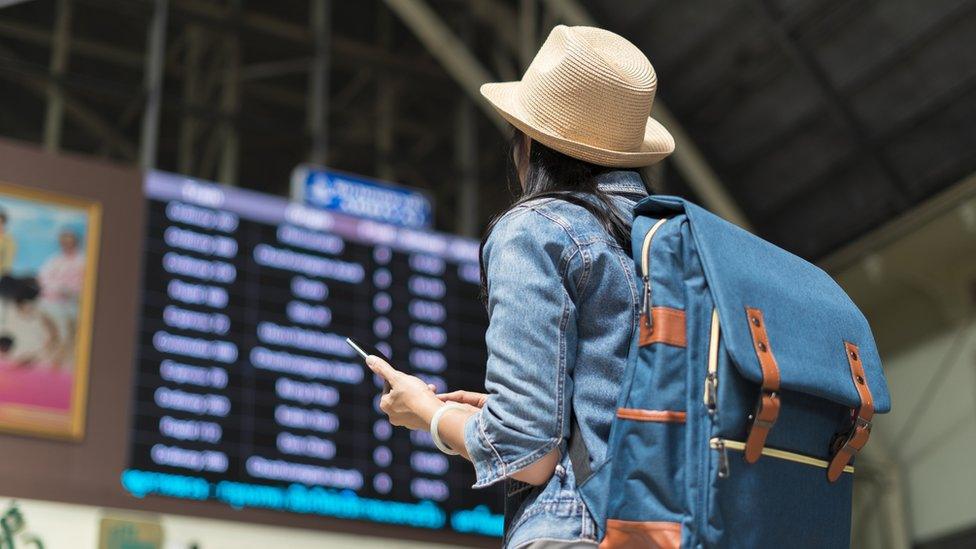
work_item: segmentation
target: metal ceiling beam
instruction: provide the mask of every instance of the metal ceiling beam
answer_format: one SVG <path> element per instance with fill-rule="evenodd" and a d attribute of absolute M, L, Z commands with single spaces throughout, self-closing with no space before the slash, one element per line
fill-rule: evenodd
<path fill-rule="evenodd" d="M 764 224 L 769 223 L 775 225 L 777 218 L 793 215 L 792 211 L 785 208 L 790 203 L 803 203 L 822 191 L 824 187 L 816 185 L 816 181 L 825 181 L 829 183 L 846 170 L 852 169 L 863 156 L 854 151 L 807 177 L 797 185 L 797 191 L 770 205 L 766 212 L 758 212 L 757 219 Z M 898 122 L 875 137 L 876 142 L 883 147 L 895 139 L 908 133 L 925 121 L 932 120 L 935 115 L 955 103 L 958 99 L 970 95 L 976 88 L 976 77 L 971 76 L 941 95 L 929 99 L 912 117 Z"/>
<path fill-rule="evenodd" d="M 364 65 L 435 79 L 446 79 L 444 72 L 437 66 L 423 59 L 410 59 L 384 52 L 374 47 L 336 35 L 332 37 L 335 54 L 334 64 L 346 67 L 360 67 Z M 105 42 L 76 37 L 71 38 L 71 54 L 116 64 L 132 69 L 141 70 L 144 64 L 144 54 L 127 50 Z M 307 72 L 313 58 L 309 56 L 243 66 L 241 79 L 250 80 L 274 77 L 299 72 Z M 0 35 L 37 45 L 47 47 L 53 38 L 50 29 L 17 21 L 0 21 Z M 187 3 L 184 7 L 194 19 L 214 24 L 223 18 L 224 8 Z M 290 23 L 281 22 L 269 27 L 271 36 L 295 43 L 308 44 L 311 38 L 307 30 L 299 25 L 294 26 L 302 29 L 300 34 L 285 33 Z M 245 21 L 255 25 L 260 23 L 252 18 Z M 252 27 L 245 25 L 250 30 L 264 30 Z"/>
<path fill-rule="evenodd" d="M 0 0 L 0 8 L 4 8 L 12 6 L 17 4 L 22 3 L 27 0 Z"/>
<path fill-rule="evenodd" d="M 474 238 L 478 236 L 479 215 L 478 217 L 479 184 L 477 160 L 477 129 L 474 106 L 471 100 L 462 96 L 459 100 L 455 130 L 455 161 L 458 179 L 455 207 L 456 207 L 456 230 L 461 235 Z M 466 46 L 470 47 L 474 34 L 474 26 L 469 15 L 460 19 L 460 35 Z"/>
<path fill-rule="evenodd" d="M 499 42 L 503 44 L 508 51 L 517 52 L 519 45 L 519 28 L 515 22 L 517 18 L 516 12 L 507 4 L 498 0 L 474 0 L 467 4 L 470 13 L 486 26 L 491 28 Z"/>
<path fill-rule="evenodd" d="M 503 133 L 508 133 L 508 123 L 501 118 L 489 103 L 481 97 L 479 89 L 482 84 L 494 80 L 490 72 L 481 65 L 464 43 L 423 0 L 385 0 L 386 4 L 416 36 L 496 126 Z"/>
<path fill-rule="evenodd" d="M 919 31 L 889 51 L 872 66 L 852 77 L 847 82 L 838 83 L 838 93 L 849 97 L 854 96 L 895 69 L 928 43 L 946 33 L 954 26 L 968 20 L 970 13 L 976 9 L 976 3 L 961 3 L 957 8 L 950 10 L 929 26 Z M 780 145 L 789 141 L 802 132 L 816 118 L 822 114 L 821 109 L 812 109 L 789 123 L 780 131 L 770 136 L 742 156 L 731 169 L 739 171 L 751 165 L 774 150 Z"/>
<path fill-rule="evenodd" d="M 668 129 L 675 139 L 676 147 L 671 159 L 678 171 L 711 211 L 731 222 L 747 230 L 753 229 L 746 215 L 735 201 L 696 145 L 679 122 L 659 99 L 654 104 L 654 117 Z M 548 10 L 570 25 L 598 26 L 590 14 L 575 0 L 543 0 Z"/>
<path fill-rule="evenodd" d="M 893 197 L 901 206 L 907 203 L 911 188 L 887 157 L 882 147 L 871 137 L 863 126 L 856 113 L 847 103 L 833 84 L 829 76 L 813 56 L 794 39 L 791 30 L 785 26 L 775 8 L 768 0 L 753 0 L 753 4 L 769 32 L 795 64 L 819 89 L 828 109 L 834 116 L 849 132 L 865 157 L 870 158 L 885 176 L 893 193 Z"/>
<path fill-rule="evenodd" d="M 49 71 L 53 78 L 49 82 L 48 87 L 43 139 L 45 149 L 50 152 L 56 152 L 60 146 L 63 123 L 64 97 L 62 79 L 68 62 L 70 43 L 70 28 L 72 17 L 72 4 L 70 0 L 58 0 L 55 7 L 55 29 L 50 47 L 51 51 L 49 67 Z"/>
<path fill-rule="evenodd" d="M 238 181 L 238 174 L 240 150 L 240 139 L 236 121 L 241 101 L 241 80 L 240 75 L 242 48 L 239 32 L 225 37 L 223 45 L 224 49 L 224 61 L 222 69 L 220 107 L 222 112 L 230 113 L 231 117 L 222 121 L 220 125 L 220 132 L 222 136 L 222 145 L 219 164 L 217 172 L 217 181 L 230 185 L 236 185 Z M 235 13 L 239 14 L 244 0 L 234 0 L 231 4 Z"/>
<path fill-rule="evenodd" d="M 683 99 L 687 112 L 699 113 L 713 107 L 717 99 L 724 105 L 737 105 L 743 102 L 743 96 L 782 77 L 795 68 L 790 57 L 783 51 L 781 55 L 765 53 L 749 64 L 748 72 L 738 63 L 727 63 L 723 71 L 712 74 L 713 79 L 693 92 L 693 96 Z M 843 29 L 847 23 L 842 18 L 850 19 L 867 11 L 876 0 L 864 0 L 860 2 L 811 2 L 805 7 L 793 10 L 788 15 L 784 14 L 781 25 L 793 35 L 794 39 L 817 45 L 821 44 Z M 715 47 L 715 41 L 704 39 L 696 42 L 669 63 L 669 67 L 676 68 L 685 67 L 706 55 Z M 737 21 L 731 24 L 729 17 L 717 18 L 718 28 L 726 27 L 732 24 L 755 23 L 754 7 L 734 2 L 734 8 L 746 13 L 732 12 Z M 750 87 L 734 86 L 730 94 L 729 80 L 741 82 L 744 76 Z M 700 36 L 713 36 L 717 29 L 700 29 Z M 727 111 L 729 107 L 721 106 L 719 110 Z"/>
<path fill-rule="evenodd" d="M 64 99 L 64 113 L 71 118 L 81 127 L 92 134 L 105 140 L 126 159 L 135 159 L 137 155 L 136 149 L 123 134 L 118 131 L 95 111 L 67 95 Z M 15 72 L 0 71 L 0 78 L 4 78 L 22 85 L 40 96 L 44 96 L 47 92 L 50 75 L 37 76 Z M 19 63 L 24 62 L 17 53 L 4 46 L 0 46 L 0 55 Z"/>
<path fill-rule="evenodd" d="M 260 99 L 297 111 L 304 112 L 307 106 L 307 98 L 305 94 L 295 92 L 282 88 L 255 82 L 248 85 L 249 94 Z M 394 127 L 396 134 L 401 134 L 415 140 L 431 133 L 429 125 L 422 124 L 406 119 L 398 118 Z M 340 115 L 347 114 L 343 112 L 344 107 L 348 107 L 352 98 L 347 94 L 340 92 L 330 104 L 330 112 L 338 119 Z M 202 109 L 182 109 L 192 111 L 199 116 Z M 357 114 L 356 118 L 362 118 L 368 113 L 364 111 Z M 354 81 L 347 86 L 355 84 Z M 346 135 L 343 131 L 342 138 Z M 374 123 L 370 118 L 370 124 Z"/>
<path fill-rule="evenodd" d="M 499 77 L 506 82 L 518 79 L 518 70 L 512 59 L 516 59 L 524 72 L 537 48 L 535 25 L 536 0 L 521 0 L 517 12 L 498 0 L 478 0 L 469 4 L 472 14 L 493 32 L 496 38 L 492 54 L 494 67 Z"/>
<path fill-rule="evenodd" d="M 71 53 L 84 56 L 116 63 L 134 69 L 140 69 L 144 61 L 142 55 L 122 51 L 110 45 L 73 37 L 71 41 Z M 0 21 L 0 36 L 11 38 L 41 46 L 48 47 L 51 42 L 53 33 L 48 29 L 20 22 L 8 21 Z"/>
<path fill-rule="evenodd" d="M 374 171 L 380 179 L 391 181 L 395 180 L 392 158 L 394 154 L 395 137 L 394 130 L 395 121 L 396 89 L 393 81 L 385 72 L 376 76 L 376 96 L 374 104 L 374 109 L 376 121 L 374 125 L 374 141 L 375 145 L 374 164 Z M 377 38 L 378 47 L 388 52 L 392 47 L 393 31 L 392 14 L 386 9 L 381 8 L 376 10 Z"/>
<path fill-rule="evenodd" d="M 240 77 L 241 81 L 269 79 L 292 74 L 307 74 L 314 60 L 311 56 L 303 56 L 298 58 L 266 62 L 254 63 L 240 67 Z"/>
<path fill-rule="evenodd" d="M 538 0 L 520 0 L 519 4 L 518 23 L 518 31 L 519 37 L 518 48 L 519 60 L 521 68 L 524 71 L 531 62 L 536 50 L 538 47 Z"/>
<path fill-rule="evenodd" d="M 863 258 L 882 249 L 890 244 L 919 229 L 946 212 L 965 203 L 976 200 L 976 172 L 955 184 L 946 190 L 897 217 L 890 220 L 880 227 L 857 239 L 818 262 L 825 271 L 836 274 L 855 264 Z"/>
<path fill-rule="evenodd" d="M 308 123 L 312 141 L 309 157 L 310 162 L 325 166 L 328 162 L 329 145 L 328 123 L 329 99 L 329 67 L 332 56 L 332 0 L 310 0 L 310 23 L 315 52 L 308 92 L 309 96 Z"/>
<path fill-rule="evenodd" d="M 455 205 L 457 214 L 455 230 L 461 235 L 473 238 L 478 236 L 479 217 L 478 213 L 479 185 L 477 158 L 477 128 L 475 124 L 475 114 L 474 107 L 469 99 L 462 98 L 459 104 L 456 116 L 455 147 L 456 167 L 459 177 L 457 199 Z"/>
<path fill-rule="evenodd" d="M 389 70 L 432 78 L 444 78 L 443 70 L 423 58 L 412 58 L 392 54 L 370 44 L 366 44 L 333 33 L 330 45 L 334 62 L 346 66 L 358 66 L 365 63 Z M 239 24 L 248 30 L 277 38 L 281 40 L 306 46 L 314 42 L 311 30 L 303 24 L 295 23 L 252 11 L 245 10 L 240 13 Z M 223 6 L 200 2 L 196 0 L 176 0 L 174 8 L 183 14 L 204 20 L 216 27 L 227 26 L 227 22 L 234 20 L 232 9 Z"/>
<path fill-rule="evenodd" d="M 110 81 L 69 74 L 64 74 L 63 84 L 68 90 L 76 89 L 108 96 L 114 101 L 131 100 L 117 123 L 70 95 L 65 98 L 65 115 L 76 123 L 78 127 L 101 140 L 104 144 L 95 148 L 103 155 L 118 153 L 124 159 L 138 161 L 145 151 L 157 148 L 144 139 L 137 145 L 124 134 L 123 128 L 138 116 L 154 110 L 143 107 L 148 97 L 147 90 L 156 87 L 146 81 L 140 88 L 122 87 Z M 289 133 L 288 126 L 282 126 L 278 118 L 215 108 L 200 102 L 167 100 L 160 95 L 160 107 L 178 116 L 187 115 L 205 122 L 254 128 L 262 132 Z M 0 78 L 14 82 L 43 97 L 54 80 L 48 66 L 24 61 L 14 50 L 0 47 L 0 53 L 10 61 L 0 72 Z M 81 55 L 83 49 L 88 57 L 141 70 L 147 65 L 146 58 L 152 49 L 152 36 L 147 32 L 146 54 L 136 54 L 102 43 L 71 38 L 71 53 Z M 276 104 L 302 111 L 306 109 L 306 96 L 283 87 L 255 81 L 248 84 L 242 91 Z M 53 38 L 52 30 L 11 22 L 1 22 L 0 35 L 46 47 Z M 175 55 L 180 51 L 175 45 L 165 50 L 170 59 L 160 64 L 168 74 L 177 78 L 183 78 L 185 68 L 176 62 Z M 413 138 L 427 129 L 415 123 L 404 122 L 397 128 Z M 216 71 L 212 76 L 217 82 L 222 75 Z M 337 102 L 332 107 L 333 112 L 342 106 Z M 144 79 L 154 71 L 144 72 Z M 443 79 L 444 73 L 434 66 Z M 149 129 L 149 136 L 157 133 Z M 147 20 L 152 26 L 152 15 Z"/>
<path fill-rule="evenodd" d="M 140 164 L 143 169 L 155 168 L 156 162 L 160 114 L 162 103 L 162 93 L 166 37 L 166 26 L 168 11 L 168 0 L 155 0 L 153 14 L 147 34 L 146 59 L 144 73 L 145 108 L 143 114 L 140 147 Z"/>
<path fill-rule="evenodd" d="M 181 75 L 182 83 L 182 102 L 187 105 L 203 105 L 205 101 L 204 87 L 201 83 L 202 76 L 214 73 L 203 68 L 203 59 L 204 53 L 207 48 L 206 39 L 203 28 L 195 24 L 188 24 L 184 31 L 184 56 Z M 179 173 L 191 176 L 203 176 L 197 169 L 197 154 L 201 149 L 197 147 L 196 139 L 199 129 L 198 119 L 190 111 L 185 111 L 180 118 L 179 135 L 177 150 L 177 165 Z"/>

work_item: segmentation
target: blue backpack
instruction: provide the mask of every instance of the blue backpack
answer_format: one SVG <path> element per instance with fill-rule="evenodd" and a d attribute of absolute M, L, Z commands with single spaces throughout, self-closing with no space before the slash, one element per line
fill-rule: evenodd
<path fill-rule="evenodd" d="M 849 546 L 854 455 L 867 443 L 873 414 L 890 410 L 890 399 L 877 348 L 866 319 L 842 289 L 824 271 L 680 198 L 652 196 L 637 203 L 631 239 L 643 304 L 611 431 L 607 459 L 593 464 L 580 436 L 570 436 L 569 454 L 581 493 L 598 526 L 603 548 L 828 548 Z"/>

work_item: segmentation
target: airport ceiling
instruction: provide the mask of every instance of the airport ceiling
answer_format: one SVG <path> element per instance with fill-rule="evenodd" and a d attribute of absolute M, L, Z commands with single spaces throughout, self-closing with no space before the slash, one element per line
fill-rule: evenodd
<path fill-rule="evenodd" d="M 807 258 L 817 260 L 975 172 L 976 159 L 976 0 L 593 0 L 580 3 L 600 25 L 626 36 L 648 54 L 660 75 L 660 95 L 759 234 Z M 315 49 L 308 0 L 169 0 L 158 167 L 209 179 L 230 176 L 243 186 L 285 194 L 291 169 L 308 158 L 312 142 L 307 115 L 308 68 Z M 471 106 L 462 88 L 401 21 L 378 0 L 332 0 L 329 75 L 328 165 L 353 172 L 386 177 L 428 189 L 436 196 L 439 228 L 453 231 L 459 178 L 459 112 Z M 60 0 L 28 0 L 0 9 L 0 136 L 44 142 L 47 95 L 59 85 L 65 96 L 60 148 L 135 163 L 138 156 L 147 29 L 154 9 L 150 0 L 72 0 L 65 70 L 51 71 L 52 38 L 56 33 Z M 517 13 L 526 0 L 427 0 L 434 12 L 468 43 L 477 60 L 500 81 L 518 76 Z M 504 135 L 475 108 L 482 224 L 507 202 Z M 669 161 L 660 182 L 663 191 L 699 198 Z M 542 7 L 536 23 L 548 29 L 555 19 Z"/>

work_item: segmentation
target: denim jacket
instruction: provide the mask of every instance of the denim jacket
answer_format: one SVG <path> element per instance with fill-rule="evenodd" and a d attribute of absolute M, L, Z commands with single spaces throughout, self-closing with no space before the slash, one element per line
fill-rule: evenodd
<path fill-rule="evenodd" d="M 506 479 L 506 547 L 516 548 L 536 540 L 595 540 L 595 525 L 578 494 L 567 450 L 572 415 L 576 418 L 593 463 L 604 459 L 618 393 L 638 315 L 638 297 L 632 260 L 588 210 L 561 200 L 541 199 L 522 204 L 499 219 L 484 249 L 488 283 L 489 326 L 486 337 L 488 357 L 485 387 L 489 395 L 486 405 L 465 424 L 465 444 L 476 470 L 476 489 Z M 614 195 L 614 202 L 629 219 L 634 203 L 648 193 L 637 173 L 613 170 L 597 177 L 600 188 Z M 556 449 L 561 449 L 561 459 L 547 485 L 536 487 L 507 478 Z"/>

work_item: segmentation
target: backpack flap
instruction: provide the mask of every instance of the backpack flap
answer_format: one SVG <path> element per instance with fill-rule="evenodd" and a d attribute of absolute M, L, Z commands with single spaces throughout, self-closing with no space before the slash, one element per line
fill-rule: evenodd
<path fill-rule="evenodd" d="M 700 207 L 677 197 L 651 196 L 634 206 L 636 214 L 658 217 L 682 212 L 686 214 L 712 296 L 717 307 L 724 341 L 734 363 L 743 377 L 763 386 L 750 435 L 763 438 L 757 446 L 760 451 L 779 409 L 778 390 L 788 390 L 812 395 L 852 408 L 855 423 L 841 437 L 856 438 L 853 449 L 845 447 L 843 439 L 836 443 L 835 453 L 849 450 L 852 457 L 866 441 L 872 413 L 890 410 L 890 398 L 878 351 L 867 320 L 847 295 L 829 275 L 814 265 L 720 218 Z M 751 458 L 747 449 L 747 461 L 756 461 L 758 452 Z"/>

